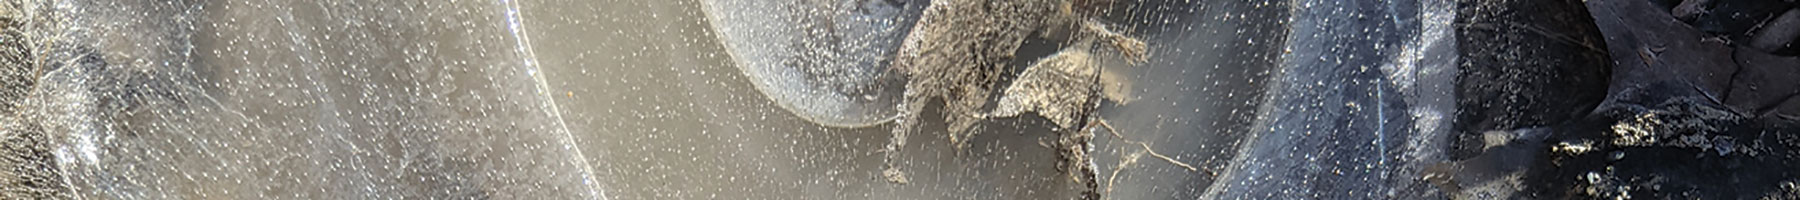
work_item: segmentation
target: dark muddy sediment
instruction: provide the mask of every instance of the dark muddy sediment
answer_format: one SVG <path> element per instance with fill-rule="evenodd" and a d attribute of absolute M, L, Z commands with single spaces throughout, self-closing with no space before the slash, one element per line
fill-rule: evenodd
<path fill-rule="evenodd" d="M 1518 192 L 1504 196 L 1474 196 L 1522 199 L 1585 199 L 1638 198 L 1663 199 L 1792 199 L 1796 193 L 1794 167 L 1799 166 L 1795 123 L 1791 108 L 1800 106 L 1786 99 L 1794 95 L 1796 58 L 1783 52 L 1786 44 L 1769 44 L 1768 34 L 1783 34 L 1781 22 L 1781 13 L 1792 8 L 1792 3 L 1765 1 L 1463 1 L 1458 23 L 1464 57 L 1463 99 L 1455 157 L 1460 160 L 1480 160 L 1499 152 L 1485 152 L 1481 132 L 1541 126 L 1551 132 L 1540 148 L 1528 153 L 1542 155 L 1520 174 Z"/>
<path fill-rule="evenodd" d="M 1605 37 L 1606 49 L 1615 64 L 1606 99 L 1588 115 L 1557 126 L 1560 133 L 1551 139 L 1558 143 L 1544 164 L 1531 173 L 1538 188 L 1530 193 L 1542 197 L 1686 199 L 1790 199 L 1800 192 L 1794 185 L 1798 177 L 1792 169 L 1800 166 L 1800 137 L 1794 116 L 1800 103 L 1789 100 L 1800 91 L 1795 89 L 1795 69 L 1800 66 L 1800 59 L 1784 53 L 1786 44 L 1771 44 L 1769 37 L 1790 37 L 1777 30 L 1800 30 L 1796 25 L 1785 25 L 1781 16 L 1796 5 L 1788 2 L 1765 1 L 1586 1 L 1585 4 Z"/>
<path fill-rule="evenodd" d="M 1550 141 L 1545 139 L 1515 140 L 1505 136 L 1531 129 L 1540 138 L 1554 138 L 1565 131 L 1551 128 L 1585 116 L 1606 97 L 1606 89 L 1613 69 L 1600 32 L 1580 2 L 1556 0 L 1521 0 L 1477 1 L 1463 0 L 1456 3 L 1456 22 L 1457 47 L 1461 58 L 1456 67 L 1460 69 L 1456 91 L 1458 98 L 1454 129 L 1447 152 L 1454 162 L 1436 167 L 1453 172 L 1429 175 L 1451 198 L 1470 199 L 1535 199 L 1540 198 L 1524 191 L 1538 189 L 1545 180 L 1529 173 L 1543 169 Z"/>

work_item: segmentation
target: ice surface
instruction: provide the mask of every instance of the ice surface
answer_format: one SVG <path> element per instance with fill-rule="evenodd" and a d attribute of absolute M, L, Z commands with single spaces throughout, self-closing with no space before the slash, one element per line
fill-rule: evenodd
<path fill-rule="evenodd" d="M 888 70 L 900 43 L 920 16 L 928 1 L 918 0 L 892 0 L 764 1 L 702 0 L 705 13 L 738 67 L 767 97 L 793 113 L 816 123 L 840 127 L 862 127 L 885 122 L 894 118 L 899 111 L 895 108 L 900 99 L 902 76 L 896 71 Z"/>
<path fill-rule="evenodd" d="M 31 198 L 37 194 L 109 199 L 229 199 L 526 198 L 600 198 L 600 188 L 536 75 L 531 53 L 525 50 L 514 4 L 504 1 L 26 1 L 20 9 L 32 25 L 22 27 L 33 57 L 36 85 L 23 97 L 14 117 L 6 117 L 4 138 L 44 138 L 15 144 L 53 155 L 50 163 L 29 163 L 30 170 L 2 172 L 10 197 Z"/>
<path fill-rule="evenodd" d="M 910 185 L 880 181 L 881 149 L 901 90 L 885 64 L 925 1 L 589 1 L 577 0 L 513 1 L 237 0 L 214 1 L 8 1 L 5 55 L 21 63 L 5 68 L 5 116 L 0 123 L 0 198 L 83 197 L 110 199 L 374 199 L 397 198 L 591 199 L 772 199 L 1057 198 L 1072 195 L 1051 149 L 1039 146 L 1055 123 L 1035 116 L 987 121 L 968 149 L 954 150 L 941 135 L 911 138 L 903 166 L 913 176 Z M 1244 1 L 1132 2 L 1103 17 L 1122 32 L 1145 39 L 1154 58 L 1137 67 L 1101 69 L 1134 86 L 1124 93 L 1130 104 L 1103 104 L 1102 116 L 1120 128 L 1121 139 L 1102 133 L 1093 152 L 1110 196 L 1124 199 L 1316 197 L 1381 198 L 1429 196 L 1428 188 L 1408 177 L 1421 165 L 1444 160 L 1438 149 L 1454 97 L 1447 92 L 1455 51 L 1447 51 L 1449 7 L 1445 1 Z M 1152 161 L 1125 161 L 1146 148 L 1201 169 L 1194 171 Z M 1034 39 L 1018 52 L 1020 66 L 1062 45 Z M 1148 141 L 1139 147 L 1123 140 Z"/>
<path fill-rule="evenodd" d="M 1455 53 L 1448 27 L 1441 20 L 1453 18 L 1452 3 L 1443 0 L 1393 1 L 1303 1 L 1294 1 L 1282 62 L 1272 77 L 1267 102 L 1262 104 L 1253 128 L 1218 182 L 1208 187 L 1207 198 L 1232 199 L 1252 198 L 1391 199 L 1417 199 L 1441 195 L 1418 179 L 1418 171 L 1431 164 L 1445 161 L 1446 129 L 1432 121 L 1454 112 L 1453 97 L 1445 85 L 1453 85 Z"/>

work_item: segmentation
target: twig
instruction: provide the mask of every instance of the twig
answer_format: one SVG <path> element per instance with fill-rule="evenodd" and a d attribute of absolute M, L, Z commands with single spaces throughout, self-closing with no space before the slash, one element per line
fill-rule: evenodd
<path fill-rule="evenodd" d="M 1112 189 L 1115 184 L 1117 178 L 1122 171 L 1129 166 L 1135 163 L 1147 150 L 1130 154 L 1123 159 L 1117 167 L 1113 170 L 1108 178 L 1106 186 L 1105 193 L 1109 195 L 1112 194 Z"/>
<path fill-rule="evenodd" d="M 1121 139 L 1125 139 L 1124 136 L 1120 135 L 1119 133 L 1107 120 L 1103 119 L 1098 119 L 1098 124 L 1105 128 L 1109 133 L 1117 138 Z"/>
<path fill-rule="evenodd" d="M 1118 131 L 1104 119 L 1099 119 L 1098 123 L 1101 127 L 1106 129 L 1112 135 L 1128 143 L 1139 145 L 1148 153 L 1152 156 L 1161 159 L 1170 163 L 1186 169 L 1191 172 L 1196 172 L 1200 170 L 1196 167 L 1176 160 L 1171 157 L 1155 152 L 1147 143 L 1135 141 L 1127 138 L 1118 133 Z"/>
<path fill-rule="evenodd" d="M 1182 162 L 1180 162 L 1168 156 L 1163 155 L 1152 150 L 1152 149 L 1148 144 L 1144 143 L 1137 143 L 1145 149 L 1145 152 L 1149 153 L 1152 156 L 1163 160 L 1173 164 L 1184 168 L 1191 172 L 1196 172 L 1200 170 L 1195 167 Z"/>

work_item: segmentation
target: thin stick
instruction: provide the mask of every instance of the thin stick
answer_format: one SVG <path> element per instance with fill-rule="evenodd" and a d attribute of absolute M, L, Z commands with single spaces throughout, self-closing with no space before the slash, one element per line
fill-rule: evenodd
<path fill-rule="evenodd" d="M 1172 158 L 1156 152 L 1152 150 L 1150 146 L 1145 143 L 1137 143 L 1145 149 L 1145 152 L 1149 153 L 1152 156 L 1184 168 L 1191 172 L 1196 172 L 1200 169 L 1182 162 L 1180 162 Z"/>
<path fill-rule="evenodd" d="M 1122 171 L 1126 168 L 1134 164 L 1147 150 L 1130 154 L 1124 158 L 1122 162 L 1113 170 L 1108 178 L 1106 186 L 1105 193 L 1109 195 L 1112 194 L 1112 190 L 1117 178 Z"/>
<path fill-rule="evenodd" d="M 1099 119 L 1098 122 L 1102 127 L 1106 129 L 1109 133 L 1117 138 L 1121 139 L 1125 139 L 1125 137 L 1119 134 L 1119 132 L 1109 123 L 1104 119 Z"/>
<path fill-rule="evenodd" d="M 1128 143 L 1137 144 L 1143 148 L 1148 153 L 1152 156 L 1163 160 L 1186 169 L 1191 172 L 1196 172 L 1200 170 L 1198 168 L 1176 160 L 1171 157 L 1155 152 L 1147 143 L 1130 140 L 1119 134 L 1117 130 L 1104 119 L 1099 119 L 1098 123 L 1101 127 L 1106 129 L 1112 135 Z"/>

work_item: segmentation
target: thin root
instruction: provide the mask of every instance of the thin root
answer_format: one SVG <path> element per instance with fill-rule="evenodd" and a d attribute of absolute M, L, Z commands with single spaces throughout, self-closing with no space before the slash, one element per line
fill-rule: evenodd
<path fill-rule="evenodd" d="M 1098 119 L 1097 122 L 1100 127 L 1105 129 L 1116 138 L 1122 140 L 1127 143 L 1136 144 L 1143 148 L 1140 150 L 1125 156 L 1117 166 L 1111 171 L 1105 185 L 1104 194 L 1112 194 L 1113 188 L 1120 173 L 1125 169 L 1135 164 L 1143 155 L 1148 154 L 1164 161 L 1183 168 L 1191 172 L 1199 172 L 1200 169 L 1191 165 L 1176 160 L 1171 157 L 1158 153 L 1146 143 L 1132 140 L 1126 138 L 1104 119 Z M 1208 175 L 1213 174 L 1208 169 Z"/>
<path fill-rule="evenodd" d="M 1145 152 L 1149 153 L 1153 157 L 1155 157 L 1163 160 L 1186 169 L 1191 172 L 1196 172 L 1200 170 L 1195 167 L 1182 162 L 1177 161 L 1171 157 L 1155 152 L 1150 146 L 1145 143 L 1137 143 L 1145 149 Z"/>
<path fill-rule="evenodd" d="M 1110 176 L 1109 176 L 1106 184 L 1105 193 L 1109 195 L 1112 194 L 1112 190 L 1117 178 L 1122 171 L 1126 168 L 1136 163 L 1136 162 L 1146 151 L 1140 151 L 1130 154 L 1123 159 L 1118 166 L 1113 169 Z"/>
<path fill-rule="evenodd" d="M 1196 172 L 1200 170 L 1196 167 L 1176 160 L 1171 157 L 1158 153 L 1146 143 L 1128 139 L 1118 133 L 1116 129 L 1105 120 L 1099 120 L 1099 125 L 1106 129 L 1112 135 L 1128 143 L 1136 144 L 1142 147 L 1144 151 L 1152 156 L 1186 169 L 1191 172 Z"/>

